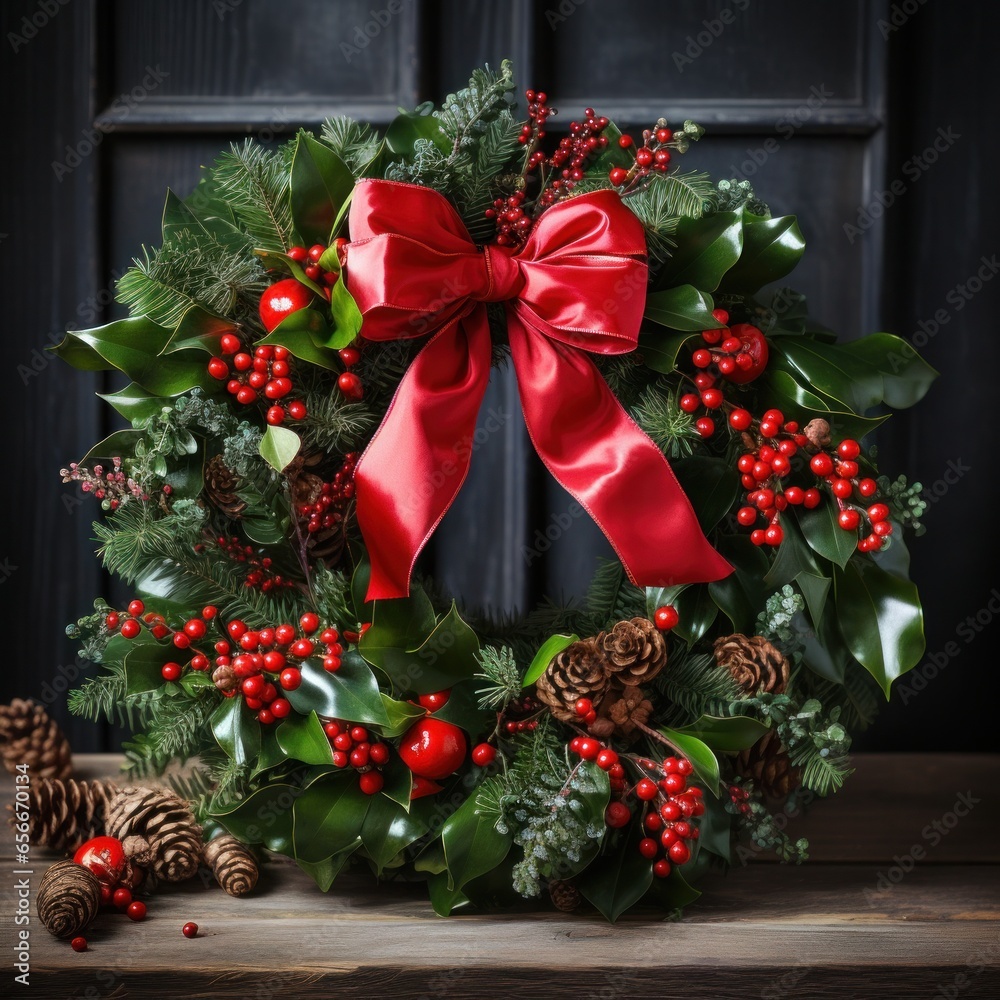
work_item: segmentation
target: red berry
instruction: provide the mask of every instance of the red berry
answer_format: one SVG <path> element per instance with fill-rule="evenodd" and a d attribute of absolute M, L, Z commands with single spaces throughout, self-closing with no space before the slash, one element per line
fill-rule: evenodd
<path fill-rule="evenodd" d="M 722 405 L 723 401 L 723 393 L 718 389 L 713 388 L 704 391 L 701 396 L 701 400 L 705 407 L 711 409 L 715 409 Z"/>
<path fill-rule="evenodd" d="M 496 757 L 496 749 L 491 745 L 487 743 L 481 743 L 472 750 L 471 758 L 477 766 L 484 767 L 493 763 Z"/>
<path fill-rule="evenodd" d="M 229 373 L 229 367 L 225 361 L 217 357 L 212 357 L 208 363 L 207 370 L 212 377 L 220 381 L 228 379 Z"/>
<path fill-rule="evenodd" d="M 735 361 L 732 357 L 724 356 L 719 358 L 717 363 L 719 371 L 722 375 L 727 376 L 736 370 L 737 366 Z"/>
<path fill-rule="evenodd" d="M 257 715 L 257 719 L 261 725 L 269 725 L 273 724 L 275 717 L 271 709 L 261 708 Z"/>
<path fill-rule="evenodd" d="M 360 359 L 360 353 L 356 348 L 350 347 L 339 349 L 338 353 L 341 360 L 345 367 L 349 368 L 358 363 Z"/>
<path fill-rule="evenodd" d="M 600 743 L 594 739 L 583 737 L 578 747 L 578 752 L 582 759 L 587 760 L 596 760 L 601 748 Z"/>
<path fill-rule="evenodd" d="M 596 763 L 602 770 L 609 771 L 615 765 L 619 763 L 619 759 L 618 755 L 613 749 L 605 748 L 600 751 L 596 758 Z"/>
<path fill-rule="evenodd" d="M 759 429 L 761 436 L 768 438 L 772 438 L 776 436 L 780 429 L 780 425 L 775 422 L 769 421 L 765 419 L 760 421 Z"/>
<path fill-rule="evenodd" d="M 182 934 L 187 938 L 192 939 L 197 937 L 199 929 L 198 924 L 193 922 L 186 922 L 182 928 Z"/>
<path fill-rule="evenodd" d="M 752 507 L 742 507 L 737 513 L 737 519 L 740 524 L 745 527 L 750 527 L 756 523 L 758 515 L 758 511 Z"/>
<path fill-rule="evenodd" d="M 300 420 L 305 418 L 307 414 L 307 410 L 305 404 L 297 399 L 288 404 L 287 409 L 289 416 L 296 420 Z"/>
<path fill-rule="evenodd" d="M 587 716 L 593 709 L 593 704 L 590 698 L 581 698 L 576 701 L 574 708 L 576 715 L 583 717 Z"/>
<path fill-rule="evenodd" d="M 729 322 L 729 314 L 725 309 L 719 308 L 715 308 L 712 312 L 713 318 L 719 323 L 720 327 L 726 327 Z"/>
<path fill-rule="evenodd" d="M 127 908 L 127 916 L 134 921 L 141 921 L 145 919 L 147 910 L 146 905 L 140 901 L 133 901 Z"/>
<path fill-rule="evenodd" d="M 765 544 L 766 538 L 766 533 L 764 529 L 758 528 L 751 532 L 750 539 L 753 545 L 758 546 Z"/>
<path fill-rule="evenodd" d="M 132 892 L 127 888 L 121 887 L 114 890 L 112 900 L 114 906 L 120 910 L 126 909 L 132 902 Z"/>
<path fill-rule="evenodd" d="M 302 631 L 306 634 L 311 634 L 318 630 L 320 622 L 318 615 L 312 612 L 306 612 L 300 617 L 299 624 Z"/>
<path fill-rule="evenodd" d="M 653 163 L 653 152 L 647 148 L 640 148 L 636 154 L 636 162 L 641 167 L 647 167 Z"/>
<path fill-rule="evenodd" d="M 388 745 L 384 743 L 378 742 L 371 745 L 369 754 L 370 762 L 376 765 L 381 766 L 387 763 L 390 755 Z"/>
<path fill-rule="evenodd" d="M 780 545 L 784 537 L 783 530 L 779 524 L 771 524 L 765 531 L 765 540 L 768 545 L 775 546 Z"/>
<path fill-rule="evenodd" d="M 301 683 L 301 672 L 298 668 L 292 667 L 288 667 L 282 671 L 279 677 L 280 686 L 285 690 L 289 691 L 297 689 Z"/>
<path fill-rule="evenodd" d="M 840 527 L 845 530 L 856 530 L 860 523 L 860 514 L 855 508 L 842 510 L 838 516 L 838 523 Z"/>
<path fill-rule="evenodd" d="M 833 461 L 827 453 L 823 452 L 819 452 L 810 459 L 810 469 L 817 477 L 825 477 L 830 475 L 833 471 L 834 466 Z"/>
<path fill-rule="evenodd" d="M 847 479 L 852 479 L 857 476 L 859 469 L 858 463 L 854 461 L 846 460 L 837 463 L 836 466 L 837 475 Z"/>
<path fill-rule="evenodd" d="M 448 689 L 442 691 L 423 694 L 418 696 L 418 703 L 424 708 L 433 713 L 443 707 L 448 701 L 452 690 Z"/>
<path fill-rule="evenodd" d="M 893 528 L 892 523 L 886 520 L 877 522 L 872 525 L 872 530 L 875 535 L 881 538 L 892 534 Z"/>
<path fill-rule="evenodd" d="M 654 615 L 654 622 L 657 628 L 663 631 L 668 631 L 674 628 L 679 622 L 679 615 L 673 605 L 666 605 L 657 609 Z"/>
<path fill-rule="evenodd" d="M 705 438 L 711 437 L 714 433 L 715 429 L 715 424 L 711 417 L 700 417 L 695 423 L 696 428 L 701 436 Z"/>
<path fill-rule="evenodd" d="M 177 681 L 181 675 L 181 665 L 175 662 L 168 662 L 163 665 L 161 669 L 161 673 L 164 679 L 168 681 Z"/>
<path fill-rule="evenodd" d="M 693 394 L 684 394 L 679 399 L 678 404 L 681 410 L 686 413 L 693 413 L 697 411 L 701 405 L 701 401 L 697 395 Z"/>
<path fill-rule="evenodd" d="M 323 658 L 323 665 L 325 670 L 332 673 L 338 671 L 342 662 L 339 656 L 333 655 L 328 655 Z"/>
<path fill-rule="evenodd" d="M 660 859 L 653 864 L 653 872 L 656 877 L 665 878 L 669 876 L 671 871 L 671 866 L 669 862 L 664 859 Z"/>
<path fill-rule="evenodd" d="M 681 865 L 685 864 L 690 858 L 691 854 L 690 850 L 683 841 L 679 840 L 669 847 L 668 851 L 670 859 L 674 864 Z"/>
<path fill-rule="evenodd" d="M 628 171 L 621 167 L 613 167 L 609 173 L 609 179 L 611 184 L 616 187 L 620 186 L 625 183 L 628 177 Z"/>
<path fill-rule="evenodd" d="M 844 439 L 837 447 L 837 453 L 842 459 L 849 460 L 854 460 L 860 455 L 860 445 L 856 440 L 850 439 Z"/>
<path fill-rule="evenodd" d="M 713 387 L 716 382 L 715 376 L 703 371 L 697 373 L 694 378 L 694 383 L 699 390 L 704 390 Z"/>
<path fill-rule="evenodd" d="M 450 723 L 430 716 L 416 721 L 400 739 L 399 756 L 415 775 L 432 779 L 443 778 L 453 773 L 464 761 L 467 750 L 467 740 L 462 730 Z"/>
<path fill-rule="evenodd" d="M 686 780 L 684 776 L 678 773 L 668 773 L 663 781 L 663 786 L 665 791 L 672 795 L 682 792 L 686 787 Z"/>
<path fill-rule="evenodd" d="M 127 639 L 132 639 L 139 635 L 141 627 L 138 621 L 134 619 L 129 619 L 122 623 L 120 631 L 122 636 Z"/>
<path fill-rule="evenodd" d="M 363 395 L 363 390 L 361 381 L 358 376 L 351 372 L 345 372 L 338 377 L 338 387 L 342 393 L 350 398 L 357 400 L 361 399 Z"/>
<path fill-rule="evenodd" d="M 768 344 L 762 332 L 752 324 L 732 324 L 730 331 L 733 340 L 737 341 L 737 346 L 734 350 L 739 351 L 734 360 L 734 370 L 725 373 L 728 380 L 737 384 L 746 384 L 757 378 L 766 369 L 769 353 Z"/>
<path fill-rule="evenodd" d="M 605 814 L 605 819 L 607 826 L 614 828 L 621 828 L 628 824 L 631 819 L 631 812 L 626 804 L 616 801 L 609 804 L 606 809 Z"/>
<path fill-rule="evenodd" d="M 812 509 L 816 507 L 820 504 L 822 498 L 819 489 L 811 488 L 806 490 L 803 496 L 803 506 L 808 509 Z"/>
<path fill-rule="evenodd" d="M 865 498 L 872 496 L 877 492 L 878 488 L 876 481 L 870 478 L 864 478 L 858 484 L 858 490 Z"/>
<path fill-rule="evenodd" d="M 276 283 L 266 290 L 260 299 L 259 314 L 265 329 L 270 333 L 289 315 L 309 305 L 313 297 L 311 290 L 294 278 L 288 278 Z"/>
<path fill-rule="evenodd" d="M 738 408 L 730 412 L 729 419 L 730 426 L 737 430 L 742 431 L 748 429 L 752 423 L 752 415 L 746 409 Z"/>
<path fill-rule="evenodd" d="M 332 760 L 335 767 L 344 768 L 348 766 L 349 760 L 348 754 L 343 751 L 337 750 L 332 753 Z"/>
<path fill-rule="evenodd" d="M 656 798 L 658 791 L 656 783 L 648 778 L 641 778 L 637 784 L 635 789 L 635 793 L 638 798 L 644 801 L 650 801 Z"/>
<path fill-rule="evenodd" d="M 659 854 L 659 845 L 656 840 L 649 838 L 643 838 L 640 842 L 638 846 L 639 853 L 644 857 L 651 860 Z"/>
<path fill-rule="evenodd" d="M 293 260 L 300 263 L 305 261 L 308 257 L 308 252 L 304 246 L 297 245 L 292 247 L 287 251 L 287 256 Z"/>
<path fill-rule="evenodd" d="M 279 645 L 287 645 L 295 639 L 296 631 L 292 625 L 286 623 L 278 626 L 274 631 L 275 639 Z M 239 625 L 242 626 L 240 634 L 246 630 L 246 626 L 240 622 Z M 233 637 L 238 639 L 238 636 Z"/>
<path fill-rule="evenodd" d="M 841 478 L 837 478 L 830 484 L 832 493 L 840 499 L 849 499 L 853 492 L 853 484 L 847 479 Z"/>
<path fill-rule="evenodd" d="M 127 609 L 129 614 L 135 617 L 141 616 L 145 610 L 145 605 L 140 599 L 133 599 L 128 605 Z"/>
<path fill-rule="evenodd" d="M 687 776 L 693 773 L 694 769 L 693 763 L 688 758 L 681 758 L 677 763 L 676 768 L 676 772 L 682 775 Z M 689 791 L 693 793 L 697 792 L 700 794 L 700 789 L 693 788 Z"/>
<path fill-rule="evenodd" d="M 374 770 L 363 773 L 359 779 L 359 786 L 362 792 L 367 795 L 374 795 L 381 791 L 384 785 L 384 778 L 380 772 Z"/>
<path fill-rule="evenodd" d="M 281 406 L 275 405 L 268 408 L 265 417 L 267 423 L 273 426 L 277 426 L 283 423 L 285 416 L 285 411 Z"/>
<path fill-rule="evenodd" d="M 712 362 L 711 352 L 703 348 L 693 352 L 692 357 L 692 362 L 696 368 L 707 368 Z"/>
<path fill-rule="evenodd" d="M 302 638 L 294 642 L 291 646 L 290 652 L 296 657 L 307 658 L 313 655 L 315 648 L 314 644 L 311 639 Z"/>
<path fill-rule="evenodd" d="M 882 503 L 877 503 L 870 506 L 867 511 L 868 517 L 873 524 L 884 521 L 889 517 L 890 511 L 887 505 Z"/>
<path fill-rule="evenodd" d="M 320 244 L 313 244 L 306 253 L 310 261 L 317 264 L 327 248 Z"/>
<path fill-rule="evenodd" d="M 80 936 L 72 938 L 71 947 L 75 952 L 83 952 L 87 950 L 88 944 L 86 938 Z"/>

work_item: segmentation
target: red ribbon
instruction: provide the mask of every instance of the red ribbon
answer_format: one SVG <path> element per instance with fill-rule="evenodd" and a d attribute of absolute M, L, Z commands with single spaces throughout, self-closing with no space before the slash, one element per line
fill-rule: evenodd
<path fill-rule="evenodd" d="M 545 211 L 520 252 L 474 245 L 457 212 L 440 193 L 422 186 L 368 179 L 355 188 L 349 222 L 352 241 L 346 248 L 346 282 L 363 315 L 363 337 L 382 342 L 431 336 L 405 373 L 382 424 L 358 464 L 355 475 L 358 520 L 372 561 L 368 600 L 406 596 L 414 561 L 459 492 L 469 469 L 478 411 L 491 374 L 491 341 L 485 302 L 504 302 L 510 347 L 526 424 L 536 451 L 552 474 L 594 519 L 613 545 L 631 580 L 642 587 L 719 580 L 732 570 L 704 537 L 690 503 L 658 447 L 644 434 L 621 407 L 588 354 L 622 354 L 636 348 L 647 283 L 644 234 L 640 223 L 614 192 L 603 190 L 566 200 Z"/>

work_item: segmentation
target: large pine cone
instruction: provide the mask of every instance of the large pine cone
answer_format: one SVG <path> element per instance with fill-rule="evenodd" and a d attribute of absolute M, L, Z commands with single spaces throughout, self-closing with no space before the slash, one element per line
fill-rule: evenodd
<path fill-rule="evenodd" d="M 31 701 L 15 699 L 8 705 L 0 705 L 0 755 L 8 772 L 14 773 L 18 764 L 27 765 L 34 779 L 68 779 L 72 773 L 72 758 L 70 744 L 56 722 L 49 717 L 44 707 Z"/>
<path fill-rule="evenodd" d="M 557 719 L 564 722 L 578 722 L 579 718 L 575 711 L 575 703 L 582 698 L 588 698 L 596 704 L 603 697 L 609 685 L 606 659 L 593 639 L 584 639 L 573 643 L 555 656 L 537 682 L 536 689 L 539 700 L 546 704 Z"/>
<path fill-rule="evenodd" d="M 211 503 L 227 517 L 234 520 L 240 520 L 248 505 L 237 493 L 240 477 L 226 466 L 221 455 L 216 455 L 207 462 L 204 475 L 205 493 Z"/>
<path fill-rule="evenodd" d="M 715 657 L 718 665 L 727 669 L 744 692 L 752 694 L 761 691 L 777 694 L 784 692 L 788 683 L 790 667 L 787 659 L 775 646 L 762 636 L 749 637 L 738 633 L 715 640 L 714 648 Z"/>
<path fill-rule="evenodd" d="M 101 897 L 101 885 L 97 878 L 89 869 L 70 860 L 64 860 L 56 863 L 46 870 L 40 881 L 36 901 L 36 909 L 41 922 L 51 934 L 60 938 L 71 938 L 84 929 L 98 913 Z"/>
<path fill-rule="evenodd" d="M 104 833 L 109 800 L 117 793 L 117 787 L 109 781 L 86 781 L 44 779 L 31 783 L 28 790 L 29 843 L 59 852 L 72 850 L 93 837 Z"/>
<path fill-rule="evenodd" d="M 799 771 L 792 764 L 785 748 L 773 730 L 767 733 L 754 745 L 738 754 L 734 761 L 734 768 L 739 775 L 753 780 L 756 787 L 766 799 L 777 800 L 786 798 L 799 784 Z"/>
<path fill-rule="evenodd" d="M 221 834 L 204 845 L 204 857 L 220 885 L 230 896 L 239 897 L 248 893 L 255 887 L 259 873 L 257 861 L 250 849 L 229 834 Z"/>
<path fill-rule="evenodd" d="M 624 685 L 638 685 L 652 680 L 667 664 L 667 652 L 665 639 L 654 623 L 644 618 L 637 617 L 627 621 L 618 621 L 610 631 L 599 633 L 595 641 L 607 658 L 609 670 L 617 681 Z"/>
<path fill-rule="evenodd" d="M 571 912 L 577 909 L 582 903 L 582 895 L 579 890 L 572 882 L 564 880 L 549 880 L 548 887 L 550 897 L 555 907 L 563 912 Z"/>
<path fill-rule="evenodd" d="M 142 787 L 127 787 L 122 789 L 110 804 L 107 819 L 107 833 L 124 841 L 131 836 L 142 838 L 148 842 L 151 853 L 147 870 L 153 882 L 160 880 L 170 882 L 181 881 L 196 875 L 202 856 L 202 831 L 187 802 L 167 790 Z"/>

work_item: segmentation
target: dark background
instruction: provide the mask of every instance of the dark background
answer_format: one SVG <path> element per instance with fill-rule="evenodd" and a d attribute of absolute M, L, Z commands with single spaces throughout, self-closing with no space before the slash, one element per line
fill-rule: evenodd
<path fill-rule="evenodd" d="M 8 395 L 0 602 L 6 626 L 0 697 L 38 695 L 63 719 L 65 689 L 80 673 L 62 626 L 88 611 L 93 596 L 112 593 L 93 555 L 90 526 L 96 508 L 59 484 L 57 470 L 107 433 L 110 413 L 95 397 L 103 377 L 74 371 L 43 354 L 67 326 L 92 327 L 117 315 L 110 288 L 143 243 L 156 244 L 164 189 L 186 193 L 221 146 L 248 134 L 276 140 L 338 111 L 384 125 L 397 110 L 461 86 L 475 64 L 513 57 L 520 85 L 546 88 L 565 123 L 589 104 L 635 132 L 661 116 L 696 119 L 709 131 L 684 164 L 750 180 L 776 213 L 797 212 L 810 249 L 791 283 L 809 294 L 814 315 L 848 338 L 885 328 L 917 343 L 942 376 L 918 410 L 901 413 L 878 434 L 886 473 L 906 472 L 929 488 L 928 535 L 910 546 L 927 616 L 928 656 L 857 746 L 869 749 L 993 749 L 991 681 L 1000 590 L 995 590 L 992 418 L 996 392 L 995 307 L 1000 280 L 979 282 L 977 271 L 998 252 L 994 5 L 937 1 L 806 3 L 796 0 L 649 3 L 638 0 L 453 0 L 128 0 L 5 0 L 0 13 L 5 128 L 0 243 L 6 286 L 1 335 Z M 438 535 L 433 556 L 444 584 L 474 602 L 510 607 L 582 590 L 605 543 L 589 522 L 575 520 L 546 559 L 528 562 L 521 550 L 570 503 L 530 455 L 510 381 L 499 380 L 486 403 L 514 414 L 475 456 L 473 475 Z M 78 750 L 110 748 L 114 734 L 73 719 L 67 729 Z M 922 156 L 940 135 L 942 152 Z M 849 239 L 845 223 L 865 230 Z"/>

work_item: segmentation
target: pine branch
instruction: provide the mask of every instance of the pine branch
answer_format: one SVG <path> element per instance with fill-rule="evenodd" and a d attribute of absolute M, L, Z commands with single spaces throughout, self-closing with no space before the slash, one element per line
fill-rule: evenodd
<path fill-rule="evenodd" d="M 307 417 L 295 426 L 307 449 L 342 455 L 350 451 L 359 449 L 372 434 L 378 422 L 378 416 L 366 402 L 352 402 L 340 392 L 327 390 L 307 390 L 302 396 L 307 408 Z"/>
<path fill-rule="evenodd" d="M 628 580 L 623 567 L 618 560 L 601 559 L 586 595 L 585 606 L 595 625 L 587 631 L 598 632 L 614 622 L 635 617 L 644 616 L 646 611 L 645 593 Z"/>
<path fill-rule="evenodd" d="M 739 714 L 740 689 L 728 671 L 719 668 L 713 656 L 705 654 L 687 654 L 682 651 L 675 651 L 668 662 L 666 669 L 655 679 L 654 684 L 669 702 L 657 720 L 663 725 L 675 727 L 689 724 L 703 714 L 720 716 Z"/>
<path fill-rule="evenodd" d="M 489 685 L 480 690 L 479 707 L 485 710 L 499 710 L 520 695 L 522 688 L 521 673 L 512 650 L 505 647 L 497 648 L 486 646 L 479 651 L 478 658 L 482 671 L 473 676 L 489 681 Z"/>
<path fill-rule="evenodd" d="M 644 225 L 650 257 L 663 262 L 668 259 L 676 245 L 673 239 L 679 218 L 700 218 L 714 203 L 716 192 L 708 174 L 698 172 L 654 174 L 646 185 L 622 199 Z"/>
<path fill-rule="evenodd" d="M 508 110 L 504 109 L 489 125 L 479 141 L 475 160 L 463 176 L 461 185 L 455 196 L 455 202 L 473 241 L 477 243 L 486 243 L 493 237 L 495 230 L 495 221 L 486 217 L 484 212 L 492 206 L 496 196 L 494 181 L 521 148 L 519 141 L 520 124 Z"/>
<path fill-rule="evenodd" d="M 678 404 L 678 393 L 667 393 L 660 387 L 649 386 L 643 393 L 637 406 L 633 408 L 632 415 L 641 428 L 661 449 L 672 461 L 693 455 L 694 445 L 702 440 L 696 427 L 693 416 L 681 410 Z"/>
<path fill-rule="evenodd" d="M 360 123 L 346 116 L 341 115 L 325 119 L 321 127 L 321 140 L 336 152 L 357 178 L 378 152 L 382 140 L 377 131 L 367 124 Z"/>
<path fill-rule="evenodd" d="M 204 512 L 192 503 L 180 513 L 164 516 L 159 508 L 150 503 L 142 502 L 126 505 L 110 516 L 106 524 L 97 522 L 93 525 L 97 540 L 101 543 L 98 554 L 108 572 L 121 577 L 128 583 L 132 584 L 161 559 L 166 552 L 175 551 L 180 545 L 192 549 L 201 536 Z M 174 509 L 182 506 L 179 502 Z"/>
<path fill-rule="evenodd" d="M 146 731 L 122 744 L 128 761 L 126 768 L 139 776 L 161 774 L 168 764 L 176 758 L 182 761 L 197 754 L 203 743 L 211 737 L 207 735 L 207 724 L 218 703 L 218 699 L 210 694 L 198 698 L 162 696 L 153 703 L 153 712 Z"/>

